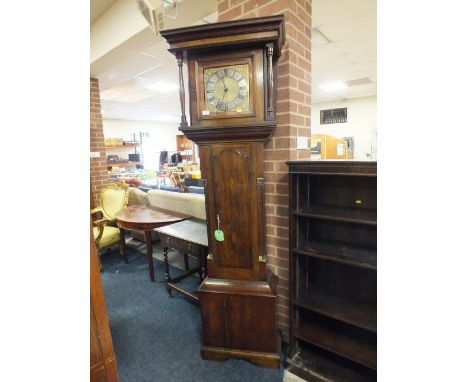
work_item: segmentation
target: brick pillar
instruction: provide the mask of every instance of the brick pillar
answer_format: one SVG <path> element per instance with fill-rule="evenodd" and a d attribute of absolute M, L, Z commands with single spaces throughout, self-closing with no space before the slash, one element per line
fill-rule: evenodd
<path fill-rule="evenodd" d="M 106 158 L 101 110 L 99 86 L 98 80 L 92 77 L 90 80 L 90 152 L 99 152 L 100 156 L 95 158 L 94 157 L 90 158 L 90 171 L 91 191 L 93 194 L 94 201 L 96 206 L 98 205 L 98 199 L 100 191 L 107 182 L 108 176 L 106 164 Z"/>
<path fill-rule="evenodd" d="M 303 159 L 310 158 L 310 150 L 296 150 L 296 137 L 307 137 L 310 148 L 311 114 L 311 0 L 218 0 L 219 21 L 228 21 L 238 19 L 284 14 L 286 39 L 278 65 L 277 128 L 273 137 L 266 143 L 265 150 L 266 219 L 268 265 L 279 278 L 278 299 L 279 324 L 284 340 L 288 340 L 289 286 L 289 233 L 288 206 L 289 190 L 286 160 Z"/>

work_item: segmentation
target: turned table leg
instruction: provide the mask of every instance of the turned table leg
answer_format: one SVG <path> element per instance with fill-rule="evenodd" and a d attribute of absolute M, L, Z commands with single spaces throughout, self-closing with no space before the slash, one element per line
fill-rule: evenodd
<path fill-rule="evenodd" d="M 199 270 L 198 271 L 200 282 L 202 282 L 204 277 L 204 258 L 203 260 L 204 255 L 200 253 L 198 255 Z"/>
<path fill-rule="evenodd" d="M 155 280 L 154 268 L 153 264 L 152 249 L 152 242 L 151 231 L 145 231 L 145 238 L 147 250 L 147 257 L 149 269 L 150 277 L 151 281 L 154 282 Z"/>
<path fill-rule="evenodd" d="M 166 289 L 170 296 L 171 294 L 171 289 L 168 284 L 171 280 L 169 272 L 168 255 L 168 247 L 164 247 L 163 250 L 163 254 L 164 262 L 163 260 L 165 274 L 164 278 L 166 283 Z"/>
<path fill-rule="evenodd" d="M 125 234 L 125 230 L 121 228 L 119 228 L 120 234 L 120 253 L 126 263 L 128 263 L 128 256 L 126 251 Z"/>

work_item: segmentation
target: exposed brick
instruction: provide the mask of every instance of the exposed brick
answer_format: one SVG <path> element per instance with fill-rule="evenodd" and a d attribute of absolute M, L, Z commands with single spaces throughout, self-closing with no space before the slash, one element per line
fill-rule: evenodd
<path fill-rule="evenodd" d="M 276 214 L 277 216 L 288 217 L 289 215 L 289 209 L 290 208 L 286 207 L 277 206 L 276 209 Z"/>
<path fill-rule="evenodd" d="M 230 9 L 223 14 L 222 15 L 223 19 L 227 21 L 228 20 L 232 20 L 238 18 L 242 13 L 242 7 L 243 6 L 239 5 L 235 7 L 231 9 Z"/>
<path fill-rule="evenodd" d="M 275 138 L 274 141 L 274 145 L 275 149 L 288 148 L 291 146 L 291 139 L 289 138 Z"/>
<path fill-rule="evenodd" d="M 276 161 L 274 165 L 275 168 L 275 172 L 281 172 L 286 173 L 288 170 L 288 168 L 285 162 L 283 161 Z M 293 143 L 294 146 L 297 138 L 291 138 L 291 140 Z M 296 151 L 295 149 L 294 151 Z"/>
<path fill-rule="evenodd" d="M 284 195 L 271 194 L 267 194 L 266 193 L 265 198 L 267 204 L 271 204 L 278 205 L 287 206 L 289 202 L 289 200 L 288 196 Z M 289 215 L 285 214 L 284 217 Z"/>
<path fill-rule="evenodd" d="M 274 169 L 274 162 L 268 161 L 269 162 L 264 162 L 264 171 L 273 171 Z"/>
<path fill-rule="evenodd" d="M 277 0 L 269 3 L 259 8 L 259 13 L 257 14 L 261 17 L 262 16 L 268 16 L 283 13 L 288 6 L 289 0 Z"/>
<path fill-rule="evenodd" d="M 289 185 L 285 184 L 277 184 L 275 185 L 276 189 L 276 193 L 279 194 L 288 194 L 289 192 Z"/>
<path fill-rule="evenodd" d="M 221 13 L 227 11 L 227 10 L 229 6 L 229 0 L 223 0 L 218 2 L 218 12 Z"/>
<path fill-rule="evenodd" d="M 99 151 L 101 156 L 105 157 L 103 127 L 102 122 L 99 87 L 99 83 L 97 79 L 90 78 L 90 151 Z M 90 173 L 91 187 L 95 204 L 97 206 L 99 194 L 103 187 L 107 182 L 108 175 L 106 163 L 103 158 L 90 158 Z"/>

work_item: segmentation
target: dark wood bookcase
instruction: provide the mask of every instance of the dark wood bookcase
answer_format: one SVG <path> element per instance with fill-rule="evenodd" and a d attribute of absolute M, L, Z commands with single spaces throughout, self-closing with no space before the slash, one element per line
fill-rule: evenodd
<path fill-rule="evenodd" d="M 376 312 L 377 262 L 377 169 L 376 162 L 351 161 L 288 161 L 290 189 L 290 344 L 285 369 L 309 381 L 335 381 L 340 382 L 375 381 L 377 377 L 377 316 Z"/>

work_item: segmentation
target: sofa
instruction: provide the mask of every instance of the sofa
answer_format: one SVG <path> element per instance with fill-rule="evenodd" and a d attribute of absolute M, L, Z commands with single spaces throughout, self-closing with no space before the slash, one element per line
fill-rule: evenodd
<path fill-rule="evenodd" d="M 146 192 L 134 187 L 129 187 L 129 194 L 128 205 L 145 204 L 155 207 L 181 213 L 206 221 L 205 198 L 204 194 L 190 193 L 180 193 L 156 189 L 152 189 Z M 132 231 L 132 237 L 140 241 L 144 241 L 144 233 L 140 231 Z M 159 239 L 157 232 L 152 232 L 153 243 Z"/>

